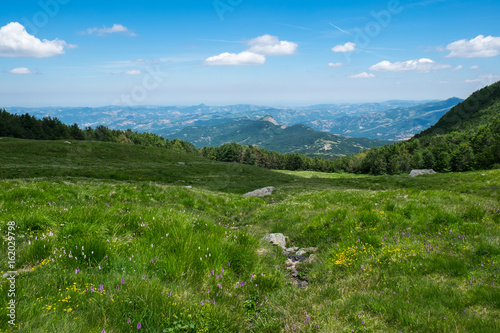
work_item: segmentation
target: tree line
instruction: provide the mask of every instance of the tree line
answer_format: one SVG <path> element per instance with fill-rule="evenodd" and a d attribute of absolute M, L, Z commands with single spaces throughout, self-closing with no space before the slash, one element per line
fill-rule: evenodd
<path fill-rule="evenodd" d="M 439 172 L 482 170 L 500 167 L 500 116 L 497 116 L 487 124 L 474 129 L 439 135 L 430 135 L 367 150 L 357 154 L 332 160 L 319 157 L 308 157 L 297 153 L 291 154 L 284 154 L 266 150 L 255 146 L 245 146 L 233 142 L 216 147 L 205 147 L 199 150 L 193 144 L 176 139 L 169 140 L 153 133 L 141 133 L 130 130 L 112 130 L 102 125 L 95 128 L 88 127 L 81 129 L 75 124 L 68 126 L 56 118 L 47 117 L 38 119 L 28 114 L 20 115 L 11 114 L 4 110 L 0 110 L 0 136 L 40 140 L 86 140 L 112 142 L 169 148 L 192 153 L 197 153 L 212 160 L 224 162 L 232 162 L 279 170 L 308 170 L 326 172 L 343 172 L 374 175 L 407 173 L 414 169 L 433 169 Z"/>
<path fill-rule="evenodd" d="M 150 133 L 140 133 L 131 129 L 123 130 L 113 130 L 101 125 L 94 128 L 88 127 L 81 129 L 76 123 L 72 125 L 66 125 L 56 118 L 50 117 L 46 117 L 39 119 L 26 113 L 21 115 L 11 114 L 4 109 L 0 111 L 0 137 L 11 137 L 24 139 L 41 140 L 84 140 L 110 142 L 169 148 L 190 153 L 197 153 L 198 149 L 191 143 L 176 139 L 172 140 L 165 139 L 158 135 Z"/>

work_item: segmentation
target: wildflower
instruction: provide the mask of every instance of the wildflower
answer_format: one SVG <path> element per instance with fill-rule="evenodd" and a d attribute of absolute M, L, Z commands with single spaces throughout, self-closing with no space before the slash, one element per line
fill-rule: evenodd
<path fill-rule="evenodd" d="M 131 322 L 131 318 L 128 318 L 127 323 L 130 324 Z"/>
<path fill-rule="evenodd" d="M 122 284 L 126 283 L 125 282 L 124 278 L 122 278 L 121 281 Z"/>
<path fill-rule="evenodd" d="M 101 333 L 105 333 L 107 332 L 103 329 Z"/>
<path fill-rule="evenodd" d="M 142 278 L 144 281 L 146 277 L 145 276 L 144 274 L 142 277 Z"/>
<path fill-rule="evenodd" d="M 137 328 L 137 329 L 141 329 L 141 323 L 138 323 Z"/>
<path fill-rule="evenodd" d="M 153 263 L 153 259 L 151 259 L 151 263 Z"/>
<path fill-rule="evenodd" d="M 76 273 L 77 275 L 80 271 L 80 268 L 78 267 L 77 266 Z"/>
<path fill-rule="evenodd" d="M 203 306 L 204 304 L 203 300 L 202 302 L 201 300 L 200 305 Z"/>

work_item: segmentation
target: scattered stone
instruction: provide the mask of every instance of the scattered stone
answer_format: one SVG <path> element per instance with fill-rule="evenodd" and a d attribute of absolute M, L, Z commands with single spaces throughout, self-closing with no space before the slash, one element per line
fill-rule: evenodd
<path fill-rule="evenodd" d="M 192 186 L 184 186 L 188 189 L 192 189 Z"/>
<path fill-rule="evenodd" d="M 306 261 L 306 262 L 311 263 L 316 261 L 317 259 L 317 255 L 315 254 L 311 254 L 307 260 Z"/>
<path fill-rule="evenodd" d="M 184 165 L 187 163 L 183 162 L 179 162 L 176 164 L 180 165 Z"/>
<path fill-rule="evenodd" d="M 262 239 L 269 242 L 273 245 L 281 247 L 283 249 L 287 248 L 286 247 L 286 244 L 288 240 L 288 237 L 285 236 L 281 233 L 274 233 L 266 235 Z"/>
<path fill-rule="evenodd" d="M 243 194 L 244 197 L 262 197 L 267 196 L 272 194 L 275 189 L 275 188 L 271 186 L 267 186 L 269 187 L 266 187 L 259 189 Z"/>
<path fill-rule="evenodd" d="M 436 172 L 432 169 L 415 169 L 410 172 L 409 177 L 414 177 L 424 175 L 436 174 Z"/>
<path fill-rule="evenodd" d="M 71 142 L 70 141 L 66 141 L 63 143 L 67 144 L 71 144 Z"/>
<path fill-rule="evenodd" d="M 287 256 L 292 253 L 296 253 L 294 252 L 298 250 L 298 247 L 290 247 L 292 248 L 287 248 L 283 250 L 283 255 Z"/>
<path fill-rule="evenodd" d="M 308 258 L 303 256 L 297 255 L 289 255 L 288 258 L 292 260 L 294 262 L 303 262 L 307 260 Z"/>

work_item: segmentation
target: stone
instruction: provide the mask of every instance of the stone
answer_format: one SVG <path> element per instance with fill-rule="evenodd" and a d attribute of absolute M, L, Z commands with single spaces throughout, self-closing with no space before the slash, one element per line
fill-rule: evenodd
<path fill-rule="evenodd" d="M 434 170 L 430 169 L 415 169 L 410 172 L 409 177 L 414 177 L 424 175 L 429 175 L 437 173 Z"/>
<path fill-rule="evenodd" d="M 184 186 L 188 189 L 192 189 L 192 186 Z"/>
<path fill-rule="evenodd" d="M 259 189 L 243 194 L 244 197 L 262 197 L 267 196 L 272 194 L 275 189 L 273 186 L 270 186 L 266 187 Z"/>
<path fill-rule="evenodd" d="M 315 254 L 311 254 L 307 260 L 306 261 L 310 263 L 315 262 L 317 259 L 317 255 Z"/>
<path fill-rule="evenodd" d="M 270 233 L 272 234 L 268 234 L 263 237 L 263 240 L 270 242 L 273 245 L 281 247 L 282 249 L 286 249 L 286 245 L 288 237 L 287 237 L 281 233 Z"/>
<path fill-rule="evenodd" d="M 180 165 L 184 165 L 187 163 L 183 162 L 179 162 L 176 164 Z"/>
<path fill-rule="evenodd" d="M 71 142 L 70 141 L 66 141 L 63 143 L 67 144 L 71 144 Z"/>
<path fill-rule="evenodd" d="M 297 251 L 295 254 L 299 256 L 302 256 L 307 253 L 307 252 L 301 249 L 302 250 Z"/>
<path fill-rule="evenodd" d="M 295 255 L 289 255 L 288 258 L 295 262 L 303 262 L 307 260 L 308 258 L 303 256 Z"/>

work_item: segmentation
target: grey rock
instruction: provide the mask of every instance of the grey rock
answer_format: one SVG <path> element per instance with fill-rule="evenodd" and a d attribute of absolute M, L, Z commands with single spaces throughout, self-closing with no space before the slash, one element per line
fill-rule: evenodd
<path fill-rule="evenodd" d="M 243 196 L 246 197 L 262 197 L 267 196 L 272 194 L 275 189 L 275 188 L 271 186 L 267 186 L 269 187 L 266 187 L 249 192 L 244 194 Z"/>
<path fill-rule="evenodd" d="M 302 256 L 307 253 L 307 252 L 303 250 L 300 250 L 295 253 L 295 254 L 299 256 Z"/>
<path fill-rule="evenodd" d="M 71 142 L 67 141 L 63 142 L 66 144 L 71 144 Z"/>
<path fill-rule="evenodd" d="M 183 162 L 179 162 L 176 164 L 180 165 L 184 165 L 187 163 Z"/>
<path fill-rule="evenodd" d="M 288 258 L 290 259 L 294 262 L 303 262 L 307 260 L 308 258 L 303 256 L 295 255 L 289 255 Z"/>
<path fill-rule="evenodd" d="M 263 240 L 267 241 L 276 246 L 278 246 L 282 248 L 282 249 L 286 249 L 286 245 L 288 237 L 285 236 L 281 233 L 271 233 L 273 234 L 268 234 L 263 237 Z"/>
<path fill-rule="evenodd" d="M 437 173 L 434 170 L 430 169 L 415 169 L 410 172 L 409 177 L 414 177 L 424 175 L 429 175 Z"/>

